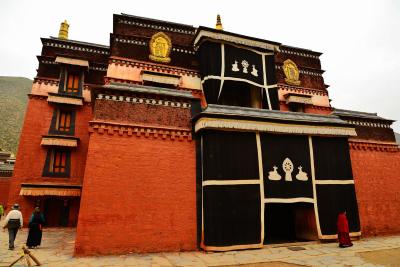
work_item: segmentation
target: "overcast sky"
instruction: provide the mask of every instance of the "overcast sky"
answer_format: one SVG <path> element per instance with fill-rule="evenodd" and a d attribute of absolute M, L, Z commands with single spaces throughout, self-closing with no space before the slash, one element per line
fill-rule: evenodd
<path fill-rule="evenodd" d="M 79 1 L 73 0 L 57 1 L 51 0 L 44 1 L 0 0 L 0 76 L 20 76 L 31 78 L 35 77 L 38 64 L 36 57 L 41 51 L 40 37 L 57 36 L 60 23 L 66 18 L 70 25 L 69 38 L 72 39 L 109 45 L 109 35 L 112 31 L 112 14 L 117 13 L 124 13 L 192 25 L 214 27 L 217 13 L 221 14 L 224 30 L 309 49 L 324 53 L 321 57 L 322 68 L 326 71 L 324 75 L 325 83 L 330 85 L 329 92 L 333 107 L 369 112 L 377 112 L 380 116 L 400 121 L 400 6 L 400 1 L 319 1 L 301 1 L 297 0 L 273 1 L 200 0 L 196 1 L 154 0 L 126 1 Z M 400 132 L 400 122 L 393 124 L 395 131 Z"/>

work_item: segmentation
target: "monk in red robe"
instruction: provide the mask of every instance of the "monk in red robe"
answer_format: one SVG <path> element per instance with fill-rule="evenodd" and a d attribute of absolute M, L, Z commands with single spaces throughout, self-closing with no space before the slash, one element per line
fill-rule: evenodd
<path fill-rule="evenodd" d="M 349 233 L 349 229 L 348 222 L 346 215 L 346 211 L 339 213 L 337 223 L 338 234 L 339 246 L 340 247 L 344 248 L 345 247 L 349 247 L 353 245 L 350 239 Z"/>

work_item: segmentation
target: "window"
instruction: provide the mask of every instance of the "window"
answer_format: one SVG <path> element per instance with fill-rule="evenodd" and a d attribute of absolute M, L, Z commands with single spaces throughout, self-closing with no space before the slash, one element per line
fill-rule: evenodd
<path fill-rule="evenodd" d="M 289 103 L 289 111 L 296 112 L 300 112 L 304 113 L 304 104 L 300 103 Z"/>
<path fill-rule="evenodd" d="M 67 82 L 65 88 L 65 92 L 67 93 L 71 93 L 75 94 L 79 92 L 79 83 L 80 78 L 78 74 L 77 73 L 69 72 L 67 76 Z"/>
<path fill-rule="evenodd" d="M 62 177 L 69 177 L 70 167 L 70 151 L 64 149 L 54 148 L 48 150 L 44 169 L 43 174 L 43 176 Z"/>
<path fill-rule="evenodd" d="M 49 133 L 52 134 L 61 134 L 72 135 L 74 134 L 75 112 L 70 110 L 58 109 L 57 108 L 54 112 L 50 129 Z"/>
<path fill-rule="evenodd" d="M 59 92 L 59 93 L 64 94 L 75 95 L 80 96 L 82 91 L 83 77 L 83 70 L 78 69 L 69 67 L 65 67 L 61 69 L 60 77 Z"/>

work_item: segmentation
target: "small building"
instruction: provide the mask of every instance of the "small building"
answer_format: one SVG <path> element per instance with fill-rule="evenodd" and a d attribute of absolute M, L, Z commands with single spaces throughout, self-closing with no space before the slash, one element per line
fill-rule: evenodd
<path fill-rule="evenodd" d="M 261 247 L 265 244 L 311 240 L 335 240 L 337 214 L 346 209 L 352 237 L 399 233 L 400 205 L 397 192 L 400 186 L 396 172 L 400 164 L 400 150 L 391 128 L 392 120 L 381 118 L 376 114 L 336 109 L 330 105 L 328 86 L 324 82 L 319 52 L 225 31 L 219 19 L 215 28 L 199 27 L 117 13 L 113 19 L 113 31 L 110 36 L 110 47 L 68 39 L 68 23 L 62 23 L 59 37 L 42 38 L 42 53 L 38 56 L 39 66 L 31 91 L 18 151 L 14 174 L 11 180 L 8 203 L 18 202 L 26 218 L 37 204 L 44 212 L 49 226 L 76 226 L 75 255 L 115 254 L 119 253 L 194 250 L 221 251 Z"/>

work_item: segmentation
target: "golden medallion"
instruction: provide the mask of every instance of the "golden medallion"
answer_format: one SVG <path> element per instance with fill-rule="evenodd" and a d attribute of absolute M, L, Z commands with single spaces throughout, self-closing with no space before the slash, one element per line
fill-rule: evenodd
<path fill-rule="evenodd" d="M 157 32 L 159 33 L 154 34 L 151 39 L 149 44 L 150 48 L 150 53 L 149 58 L 154 61 L 164 63 L 168 63 L 172 60 L 169 56 L 171 51 L 172 45 L 171 40 L 167 35 L 162 32 Z"/>
<path fill-rule="evenodd" d="M 300 85 L 301 81 L 299 79 L 299 71 L 296 64 L 292 61 L 292 60 L 288 59 L 284 61 L 283 66 L 283 70 L 286 77 L 285 79 L 286 83 L 293 85 Z"/>

